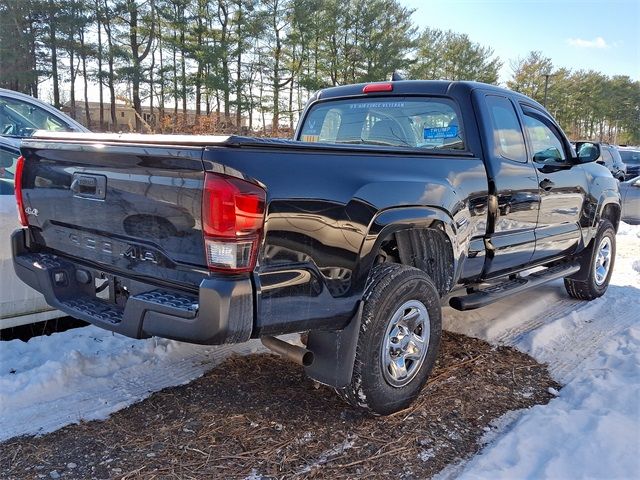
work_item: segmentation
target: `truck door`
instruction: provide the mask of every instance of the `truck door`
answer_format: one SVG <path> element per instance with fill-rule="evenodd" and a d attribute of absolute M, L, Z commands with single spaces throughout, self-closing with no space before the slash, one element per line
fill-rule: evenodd
<path fill-rule="evenodd" d="M 534 167 L 528 160 L 522 128 L 515 106 L 508 97 L 490 92 L 476 91 L 475 100 L 478 113 L 481 118 L 480 125 L 483 130 L 486 169 L 489 178 L 490 206 L 487 221 L 487 233 L 486 240 L 487 253 L 483 273 L 483 277 L 491 277 L 525 265 L 530 261 L 535 249 L 535 231 L 538 215 L 539 201 L 538 181 Z"/>
<path fill-rule="evenodd" d="M 541 200 L 536 232 L 536 246 L 532 261 L 539 261 L 572 253 L 577 247 L 581 237 L 581 232 L 579 224 L 587 191 L 587 179 L 582 167 L 572 162 L 568 143 L 555 123 L 545 112 L 530 106 L 521 104 L 530 157 L 536 170 Z"/>

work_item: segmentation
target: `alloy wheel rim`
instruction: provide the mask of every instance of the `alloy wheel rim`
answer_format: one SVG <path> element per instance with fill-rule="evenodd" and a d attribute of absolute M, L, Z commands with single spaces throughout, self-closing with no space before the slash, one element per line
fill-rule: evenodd
<path fill-rule="evenodd" d="M 599 287 L 604 283 L 607 278 L 610 269 L 612 257 L 612 244 L 609 237 L 604 237 L 599 244 L 596 256 L 594 262 L 595 282 Z"/>
<path fill-rule="evenodd" d="M 405 386 L 415 377 L 423 363 L 428 349 L 430 336 L 430 325 L 428 312 L 424 304 L 416 300 L 411 300 L 402 304 L 394 313 L 387 327 L 383 340 L 381 358 L 383 375 L 388 384 L 397 388 Z"/>

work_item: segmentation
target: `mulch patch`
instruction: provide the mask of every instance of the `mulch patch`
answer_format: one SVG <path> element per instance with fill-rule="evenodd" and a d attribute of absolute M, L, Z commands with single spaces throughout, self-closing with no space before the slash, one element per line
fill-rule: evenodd
<path fill-rule="evenodd" d="M 445 331 L 439 360 L 429 382 L 416 402 L 408 409 L 388 417 L 373 417 L 342 403 L 330 388 L 318 386 L 304 376 L 301 368 L 277 356 L 267 354 L 231 358 L 202 377 L 186 385 L 163 390 L 141 402 L 114 414 L 108 420 L 79 423 L 41 437 L 19 437 L 0 444 L 0 477 L 8 479 L 33 478 L 195 478 L 256 479 L 265 478 L 427 478 L 448 466 L 477 452 L 482 446 L 482 437 L 494 427 L 489 423 L 509 411 L 544 404 L 550 400 L 549 387 L 559 388 L 545 368 L 530 357 L 511 348 L 492 346 L 483 341 Z"/>

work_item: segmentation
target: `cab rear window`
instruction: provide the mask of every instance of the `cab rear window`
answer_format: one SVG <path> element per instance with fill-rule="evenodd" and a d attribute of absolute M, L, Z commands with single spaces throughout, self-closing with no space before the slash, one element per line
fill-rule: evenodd
<path fill-rule="evenodd" d="M 430 149 L 461 150 L 465 149 L 463 128 L 454 102 L 446 98 L 434 97 L 375 97 L 329 101 L 314 105 L 304 120 L 299 140 L 335 144 L 355 144 Z"/>

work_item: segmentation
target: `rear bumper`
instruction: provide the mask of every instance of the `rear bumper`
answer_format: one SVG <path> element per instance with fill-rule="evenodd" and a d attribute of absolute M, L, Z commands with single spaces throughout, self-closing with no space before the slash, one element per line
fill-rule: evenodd
<path fill-rule="evenodd" d="M 25 283 L 43 294 L 48 304 L 74 317 L 115 332 L 134 338 L 145 338 L 156 336 L 199 344 L 216 344 L 244 342 L 250 338 L 253 325 L 253 287 L 250 278 L 206 278 L 200 283 L 198 296 L 178 292 L 151 285 L 141 287 L 142 292 L 129 296 L 124 306 L 96 297 L 93 277 L 98 274 L 97 270 L 76 264 L 72 261 L 52 254 L 31 252 L 28 248 L 26 229 L 14 231 L 11 237 L 14 267 L 17 275 Z M 88 273 L 90 281 L 85 281 Z"/>

